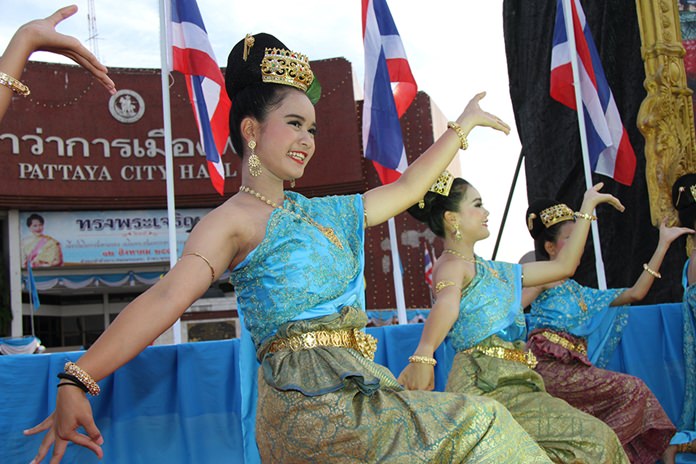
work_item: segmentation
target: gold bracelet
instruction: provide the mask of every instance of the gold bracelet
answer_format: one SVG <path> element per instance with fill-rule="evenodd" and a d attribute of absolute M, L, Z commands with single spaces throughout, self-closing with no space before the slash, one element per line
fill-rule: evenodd
<path fill-rule="evenodd" d="M 575 212 L 574 215 L 577 219 L 578 218 L 584 219 L 591 222 L 597 220 L 597 217 L 593 215 L 586 213 L 579 212 Z"/>
<path fill-rule="evenodd" d="M 451 121 L 447 123 L 447 127 L 455 131 L 456 134 L 460 141 L 460 148 L 465 151 L 468 147 L 468 143 L 467 138 L 463 130 L 459 124 Z"/>
<path fill-rule="evenodd" d="M 643 265 L 644 272 L 645 271 L 654 277 L 654 278 L 659 279 L 662 277 L 660 272 L 652 270 L 648 265 L 649 264 L 645 263 Z"/>
<path fill-rule="evenodd" d="M 195 256 L 203 260 L 208 266 L 210 270 L 211 274 L 211 281 L 210 285 L 212 286 L 215 281 L 215 272 L 213 267 L 209 260 L 202 255 L 196 252 L 188 252 L 190 253 L 183 254 L 180 260 L 184 258 L 182 257 L 189 256 Z"/>
<path fill-rule="evenodd" d="M 437 361 L 432 357 L 415 355 L 413 355 L 408 358 L 409 363 L 415 363 L 426 364 L 434 366 L 437 365 Z"/>
<path fill-rule="evenodd" d="M 88 393 L 93 396 L 99 395 L 100 391 L 100 387 L 96 382 L 88 373 L 81 369 L 78 365 L 74 363 L 69 361 L 64 366 L 64 370 L 66 374 L 72 375 L 78 378 L 84 385 L 88 389 Z"/>
<path fill-rule="evenodd" d="M 0 85 L 6 86 L 14 92 L 18 94 L 27 97 L 30 93 L 30 89 L 24 84 L 18 80 L 9 75 L 5 73 L 0 71 Z"/>

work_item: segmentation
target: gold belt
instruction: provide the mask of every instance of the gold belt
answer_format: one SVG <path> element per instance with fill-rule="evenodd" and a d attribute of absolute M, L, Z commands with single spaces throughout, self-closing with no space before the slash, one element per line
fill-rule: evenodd
<path fill-rule="evenodd" d="M 548 340 L 553 343 L 561 346 L 569 350 L 582 354 L 586 356 L 587 354 L 587 349 L 584 343 L 574 343 L 570 341 L 565 338 L 560 336 L 553 332 L 548 331 L 544 331 L 539 334 Z"/>
<path fill-rule="evenodd" d="M 524 364 L 533 369 L 537 364 L 537 360 L 534 354 L 530 351 L 524 351 L 496 346 L 485 347 L 476 346 L 463 351 L 465 353 L 472 353 L 476 351 L 488 356 L 517 362 Z"/>
<path fill-rule="evenodd" d="M 377 346 L 377 339 L 357 328 L 352 329 L 322 330 L 302 333 L 302 334 L 285 338 L 281 338 L 276 340 L 271 343 L 267 352 L 271 353 L 283 350 L 297 351 L 315 348 L 321 346 L 342 347 L 354 349 L 363 355 L 367 359 L 374 360 L 374 356 Z"/>

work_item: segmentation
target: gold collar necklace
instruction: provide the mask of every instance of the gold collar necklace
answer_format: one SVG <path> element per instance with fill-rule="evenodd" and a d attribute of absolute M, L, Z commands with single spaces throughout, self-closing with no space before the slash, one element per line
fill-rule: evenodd
<path fill-rule="evenodd" d="M 343 249 L 343 245 L 333 229 L 333 228 L 320 225 L 315 221 L 294 201 L 291 198 L 285 197 L 295 208 L 299 210 L 301 214 L 289 209 L 270 200 L 261 194 L 246 186 L 242 185 L 239 190 L 256 198 L 274 208 L 285 212 L 315 227 L 332 243 L 341 249 Z"/>
<path fill-rule="evenodd" d="M 480 264 L 487 269 L 495 278 L 499 278 L 499 275 L 497 271 L 489 266 L 484 262 L 479 260 L 474 257 L 469 257 L 453 249 L 444 249 L 442 253 L 447 253 L 457 257 L 475 265 Z"/>

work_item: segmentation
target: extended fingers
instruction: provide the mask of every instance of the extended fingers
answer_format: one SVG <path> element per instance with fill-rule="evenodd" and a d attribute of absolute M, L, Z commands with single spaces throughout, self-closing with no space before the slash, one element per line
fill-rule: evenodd
<path fill-rule="evenodd" d="M 35 426 L 25 430 L 23 432 L 24 435 L 33 435 L 37 433 L 42 432 L 50 428 L 53 424 L 53 413 L 41 422 Z"/>
<path fill-rule="evenodd" d="M 72 5 L 61 8 L 48 17 L 45 19 L 50 22 L 55 26 L 65 19 L 68 18 L 76 13 L 79 8 L 75 5 Z"/>
<path fill-rule="evenodd" d="M 31 464 L 40 463 L 46 456 L 51 446 L 55 440 L 55 434 L 52 428 L 44 437 L 40 445 L 36 455 L 31 462 Z M 37 425 L 34 429 L 38 427 Z"/>
<path fill-rule="evenodd" d="M 75 431 L 70 435 L 69 440 L 73 442 L 78 445 L 82 446 L 89 449 L 96 454 L 100 460 L 103 456 L 103 452 L 102 448 L 89 437 Z M 101 439 L 101 435 L 99 435 L 99 439 L 103 444 L 103 439 Z"/>

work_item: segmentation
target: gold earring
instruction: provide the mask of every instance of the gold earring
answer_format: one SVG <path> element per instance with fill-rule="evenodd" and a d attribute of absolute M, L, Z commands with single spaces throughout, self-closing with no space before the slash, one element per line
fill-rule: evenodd
<path fill-rule="evenodd" d="M 459 223 L 458 222 L 454 222 L 456 223 L 453 223 L 454 235 L 455 240 L 458 241 L 462 239 L 462 236 Z"/>
<path fill-rule="evenodd" d="M 248 146 L 251 152 L 251 153 L 248 159 L 248 166 L 250 174 L 254 177 L 257 177 L 261 175 L 262 171 L 260 158 L 256 155 L 254 150 L 256 146 L 256 142 L 253 139 L 248 142 Z"/>
<path fill-rule="evenodd" d="M 291 179 L 290 184 L 291 188 L 295 188 L 296 182 L 295 184 L 295 179 Z"/>

